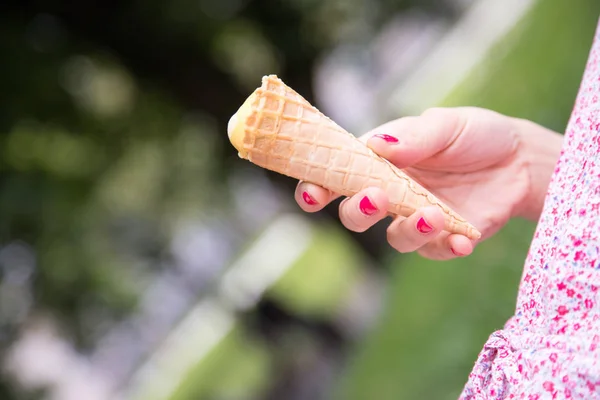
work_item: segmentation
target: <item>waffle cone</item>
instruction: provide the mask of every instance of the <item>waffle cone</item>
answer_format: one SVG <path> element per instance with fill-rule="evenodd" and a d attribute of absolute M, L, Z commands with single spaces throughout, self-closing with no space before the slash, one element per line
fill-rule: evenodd
<path fill-rule="evenodd" d="M 277 77 L 271 75 L 263 77 L 262 85 L 251 94 L 232 120 L 229 127 L 229 138 L 241 157 L 263 168 L 300 180 L 313 183 L 344 196 L 351 196 L 368 187 L 378 187 L 384 190 L 389 198 L 389 213 L 407 217 L 420 208 L 428 206 L 438 206 L 444 214 L 446 231 L 461 234 L 475 240 L 482 236 L 472 225 L 397 167 L 375 153 L 364 143 L 332 121 Z"/>

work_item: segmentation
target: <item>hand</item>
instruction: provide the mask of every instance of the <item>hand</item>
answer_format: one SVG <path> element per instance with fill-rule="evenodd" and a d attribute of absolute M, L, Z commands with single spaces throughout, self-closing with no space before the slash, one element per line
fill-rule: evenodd
<path fill-rule="evenodd" d="M 544 194 L 560 148 L 561 136 L 527 121 L 512 118 L 485 109 L 465 107 L 461 108 L 436 108 L 428 110 L 420 116 L 399 118 L 381 126 L 359 138 L 377 153 L 400 168 L 474 225 L 482 234 L 481 242 L 502 228 L 511 217 L 518 216 L 532 217 L 530 210 L 540 210 Z M 435 207 L 425 207 L 407 218 L 396 216 L 387 229 L 387 240 L 392 247 L 403 253 L 416 251 L 424 257 L 441 260 L 470 254 L 477 243 L 464 236 L 443 231 L 443 214 Z M 368 188 L 342 201 L 339 210 L 340 220 L 347 229 L 357 232 L 363 232 L 387 216 L 388 199 L 386 193 L 377 188 Z M 299 182 L 294 197 L 303 210 L 309 212 L 319 211 L 339 195 L 308 182 Z M 532 153 L 539 148 L 539 138 L 549 146 L 544 147 L 548 166 L 538 168 L 530 164 L 537 159 Z M 535 145 L 527 145 L 533 138 Z M 539 182 L 532 185 L 533 177 Z M 542 187 L 534 190 L 535 185 Z"/>

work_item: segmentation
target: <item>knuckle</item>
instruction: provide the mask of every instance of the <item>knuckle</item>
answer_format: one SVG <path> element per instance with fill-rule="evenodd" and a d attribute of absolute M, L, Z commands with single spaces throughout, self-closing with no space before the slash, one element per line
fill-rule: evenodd
<path fill-rule="evenodd" d="M 427 259 L 435 261 L 441 261 L 443 258 L 436 252 L 432 251 L 429 249 L 421 249 L 417 251 L 419 255 Z"/>
<path fill-rule="evenodd" d="M 364 227 L 359 220 L 356 215 L 356 211 L 354 211 L 349 203 L 349 198 L 342 200 L 339 206 L 339 210 L 340 220 L 343 225 L 349 230 L 358 233 L 366 231 L 369 227 Z"/>
<path fill-rule="evenodd" d="M 427 125 L 441 129 L 443 126 L 443 132 L 448 132 L 452 138 L 464 132 L 468 121 L 468 114 L 457 108 L 431 107 L 433 108 L 426 109 L 421 115 Z"/>
<path fill-rule="evenodd" d="M 423 111 L 421 114 L 422 117 L 430 118 L 443 117 L 447 116 L 452 114 L 451 109 L 443 107 L 430 107 Z"/>
<path fill-rule="evenodd" d="M 364 232 L 369 228 L 367 227 L 363 227 L 350 220 L 344 220 L 346 221 L 342 221 L 343 225 L 349 230 L 353 232 L 360 233 Z"/>
<path fill-rule="evenodd" d="M 460 116 L 456 109 L 440 107 L 433 107 L 425 110 L 421 115 L 422 118 L 429 121 L 443 121 L 444 125 L 450 125 L 454 127 L 459 124 L 459 120 Z"/>
<path fill-rule="evenodd" d="M 399 233 L 395 228 L 394 230 L 394 225 L 390 225 L 386 231 L 386 239 L 390 246 L 400 253 L 407 253 L 411 251 L 410 246 L 409 240 L 401 240 L 406 238 L 401 238 Z"/>
<path fill-rule="evenodd" d="M 428 246 L 424 246 L 417 251 L 419 255 L 420 255 L 425 258 L 438 261 L 444 259 L 443 255 L 441 254 L 435 246 L 427 245 Z"/>
<path fill-rule="evenodd" d="M 417 250 L 417 254 L 418 254 L 423 257 L 428 259 L 435 260 L 435 256 L 434 258 L 430 251 L 431 250 L 425 249 L 427 248 L 424 248 Z"/>

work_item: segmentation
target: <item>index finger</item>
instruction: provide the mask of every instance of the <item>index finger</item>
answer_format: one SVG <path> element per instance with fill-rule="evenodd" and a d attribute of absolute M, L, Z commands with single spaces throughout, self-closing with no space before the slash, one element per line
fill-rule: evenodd
<path fill-rule="evenodd" d="M 294 195 L 296 201 L 303 211 L 310 212 L 316 212 L 321 210 L 331 202 L 341 196 L 334 193 L 320 186 L 308 182 L 300 181 L 296 187 L 295 196 Z"/>

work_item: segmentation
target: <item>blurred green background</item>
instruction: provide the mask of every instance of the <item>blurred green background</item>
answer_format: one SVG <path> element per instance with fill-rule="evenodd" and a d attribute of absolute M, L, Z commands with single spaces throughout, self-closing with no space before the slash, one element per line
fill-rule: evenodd
<path fill-rule="evenodd" d="M 6 0 L 0 3 L 0 346 L 0 398 L 69 400 L 424 399 L 456 399 L 483 343 L 513 312 L 522 264 L 536 225 L 513 220 L 500 234 L 479 246 L 471 257 L 442 263 L 394 253 L 385 243 L 385 221 L 364 233 L 352 234 L 339 225 L 336 203 L 316 215 L 302 214 L 293 201 L 294 181 L 242 162 L 226 138 L 226 122 L 264 75 L 274 73 L 356 135 L 392 118 L 419 113 L 431 106 L 475 105 L 530 119 L 562 133 L 567 123 L 600 14 L 600 3 L 594 0 L 573 3 L 557 0 L 231 0 L 115 1 Z"/>

